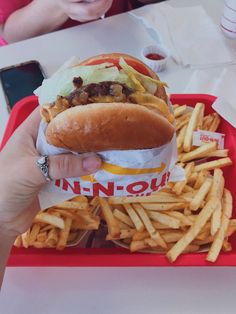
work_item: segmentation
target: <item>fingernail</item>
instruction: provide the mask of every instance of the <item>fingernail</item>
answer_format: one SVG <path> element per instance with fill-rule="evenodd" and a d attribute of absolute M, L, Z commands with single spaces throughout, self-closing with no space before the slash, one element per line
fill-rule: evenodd
<path fill-rule="evenodd" d="M 83 159 L 83 169 L 87 172 L 92 173 L 99 169 L 101 166 L 101 159 L 98 157 L 94 156 L 90 156 Z"/>

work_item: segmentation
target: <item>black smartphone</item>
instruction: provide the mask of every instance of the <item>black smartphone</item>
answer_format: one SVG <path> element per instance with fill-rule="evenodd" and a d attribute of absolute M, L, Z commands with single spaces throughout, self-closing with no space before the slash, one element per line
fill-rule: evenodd
<path fill-rule="evenodd" d="M 10 111 L 16 103 L 24 97 L 32 95 L 34 90 L 41 85 L 45 77 L 45 74 L 39 62 L 35 60 L 31 60 L 26 62 L 0 69 L 0 78 L 9 111 Z"/>

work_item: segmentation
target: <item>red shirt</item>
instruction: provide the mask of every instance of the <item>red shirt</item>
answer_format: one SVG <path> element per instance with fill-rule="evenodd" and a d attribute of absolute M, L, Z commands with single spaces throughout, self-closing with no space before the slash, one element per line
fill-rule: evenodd
<path fill-rule="evenodd" d="M 0 24 L 4 24 L 8 17 L 15 11 L 29 4 L 33 0 L 0 0 Z M 112 6 L 108 12 L 107 11 L 106 16 L 108 16 L 124 12 L 131 8 L 129 4 L 129 1 L 125 0 L 113 0 L 113 2 Z M 65 27 L 73 26 L 79 24 L 81 24 L 80 23 L 76 21 L 68 20 L 64 26 Z"/>

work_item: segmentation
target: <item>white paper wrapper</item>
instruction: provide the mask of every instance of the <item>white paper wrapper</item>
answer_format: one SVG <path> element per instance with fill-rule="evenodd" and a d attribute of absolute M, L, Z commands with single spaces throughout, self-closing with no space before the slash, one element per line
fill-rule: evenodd
<path fill-rule="evenodd" d="M 159 148 L 140 150 L 116 151 L 105 151 L 98 153 L 102 158 L 103 162 L 102 169 L 90 176 L 73 178 L 68 178 L 47 183 L 41 191 L 39 195 L 40 204 L 42 209 L 46 208 L 64 200 L 71 198 L 76 194 L 81 194 L 91 196 L 100 196 L 104 197 L 113 196 L 125 196 L 146 195 L 165 187 L 171 176 L 171 181 L 184 180 L 184 173 L 182 169 L 174 166 L 177 160 L 177 154 L 176 137 L 174 136 L 171 142 Z M 36 145 L 38 152 L 42 155 L 52 155 L 70 152 L 67 150 L 58 148 L 48 144 L 44 134 L 47 125 L 41 121 Z"/>

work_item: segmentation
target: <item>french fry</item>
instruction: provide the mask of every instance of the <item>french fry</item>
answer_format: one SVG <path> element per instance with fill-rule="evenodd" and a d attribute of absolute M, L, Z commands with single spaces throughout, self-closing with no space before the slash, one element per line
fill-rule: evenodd
<path fill-rule="evenodd" d="M 187 203 L 186 202 L 184 203 L 175 203 L 177 204 L 169 203 L 141 203 L 142 207 L 146 209 L 146 210 L 159 211 L 168 211 L 173 210 L 184 209 Z"/>
<path fill-rule="evenodd" d="M 148 212 L 149 217 L 153 220 L 161 223 L 171 228 L 178 228 L 180 227 L 180 223 L 179 219 L 174 218 L 162 213 L 151 211 Z"/>
<path fill-rule="evenodd" d="M 213 179 L 213 183 L 210 191 L 208 195 L 208 198 L 214 197 L 219 199 L 220 200 L 221 200 L 223 196 L 224 186 L 225 181 L 223 175 L 223 173 L 221 169 L 215 169 L 214 172 Z M 221 201 L 220 204 L 216 210 L 214 212 L 212 216 L 211 223 L 211 235 L 215 235 L 220 226 L 220 225 L 222 210 Z"/>
<path fill-rule="evenodd" d="M 40 228 L 41 233 L 42 232 L 47 231 L 49 231 L 55 227 L 51 225 L 47 225 L 45 226 Z"/>
<path fill-rule="evenodd" d="M 49 224 L 59 228 L 60 229 L 64 229 L 65 226 L 64 221 L 63 219 L 47 213 L 45 212 L 41 212 L 37 214 L 34 220 L 35 223 L 41 222 Z"/>
<path fill-rule="evenodd" d="M 133 241 L 137 241 L 144 240 L 144 239 L 149 237 L 149 232 L 147 231 L 140 232 L 136 231 L 137 232 L 133 235 L 132 239 Z"/>
<path fill-rule="evenodd" d="M 224 157 L 228 157 L 229 150 L 227 149 L 223 149 L 221 150 L 216 150 L 210 153 L 209 153 L 207 157 L 219 157 L 223 158 Z"/>
<path fill-rule="evenodd" d="M 230 192 L 226 189 L 224 189 L 223 202 L 223 208 L 221 221 L 221 225 L 214 239 L 209 251 L 206 259 L 211 262 L 215 262 L 219 254 L 222 247 L 223 243 L 229 224 L 232 213 L 232 196 Z"/>
<path fill-rule="evenodd" d="M 213 113 L 214 118 L 213 119 L 213 120 L 208 129 L 209 131 L 214 132 L 216 131 L 219 126 L 220 122 L 220 119 L 218 114 L 217 113 Z"/>
<path fill-rule="evenodd" d="M 194 192 L 194 190 L 191 186 L 187 185 L 185 185 L 182 191 L 184 193 Z M 188 180 L 189 182 L 189 179 Z"/>
<path fill-rule="evenodd" d="M 89 205 L 92 212 L 98 207 L 99 203 L 99 198 L 98 197 L 94 197 L 90 202 Z"/>
<path fill-rule="evenodd" d="M 196 240 L 202 240 L 202 241 L 206 239 L 210 236 L 210 226 L 209 228 L 202 231 L 196 236 Z"/>
<path fill-rule="evenodd" d="M 84 202 L 70 201 L 64 201 L 64 202 L 57 204 L 56 207 L 60 209 L 68 209 L 85 210 L 89 208 L 88 206 L 88 202 Z"/>
<path fill-rule="evenodd" d="M 193 111 L 187 127 L 186 134 L 184 141 L 183 146 L 185 152 L 189 152 L 191 149 L 192 145 L 192 141 L 193 133 L 196 129 L 198 124 L 199 118 L 203 109 L 204 105 L 203 103 L 197 103 Z"/>
<path fill-rule="evenodd" d="M 225 239 L 223 242 L 222 249 L 225 253 L 226 252 L 232 251 L 232 245 Z"/>
<path fill-rule="evenodd" d="M 14 242 L 14 246 L 18 248 L 19 248 L 23 245 L 22 242 L 22 238 L 20 234 L 19 236 L 17 236 L 16 240 Z"/>
<path fill-rule="evenodd" d="M 132 238 L 133 236 L 137 231 L 134 229 L 131 229 L 127 230 L 122 230 L 121 229 L 120 234 L 118 238 L 112 238 L 110 234 L 107 234 L 106 239 L 107 240 L 114 240 L 121 239 Z"/>
<path fill-rule="evenodd" d="M 212 143 L 207 143 L 200 146 L 194 150 L 187 153 L 183 155 L 183 156 L 181 159 L 182 162 L 186 162 L 191 161 L 193 160 L 202 158 L 208 156 L 208 154 L 216 150 L 217 146 L 217 143 L 215 142 L 210 142 Z"/>
<path fill-rule="evenodd" d="M 173 191 L 178 195 L 180 195 L 188 181 L 189 176 L 190 177 L 192 170 L 193 172 L 194 167 L 194 163 L 192 162 L 190 162 L 190 164 L 189 162 L 185 168 L 185 173 L 186 179 L 183 181 L 182 181 L 175 183 L 174 188 L 173 186 Z"/>
<path fill-rule="evenodd" d="M 203 122 L 204 116 L 205 106 L 202 106 L 201 110 L 199 114 L 197 126 L 198 127 L 196 128 L 201 130 L 203 126 Z"/>
<path fill-rule="evenodd" d="M 184 215 L 187 216 L 191 215 L 191 211 L 187 208 L 185 208 L 184 211 Z"/>
<path fill-rule="evenodd" d="M 99 200 L 103 215 L 106 221 L 108 228 L 109 234 L 114 238 L 119 236 L 120 232 L 119 224 L 118 224 L 117 220 L 114 216 L 112 212 L 112 210 L 108 202 L 103 198 L 99 198 Z"/>
<path fill-rule="evenodd" d="M 175 130 L 176 128 L 176 132 L 178 131 L 186 125 L 188 125 L 189 121 L 190 121 L 191 113 L 188 113 L 184 115 L 178 120 L 177 119 Z"/>
<path fill-rule="evenodd" d="M 212 185 L 212 181 L 211 179 L 207 179 L 202 185 L 192 200 L 189 205 L 189 209 L 192 211 L 194 211 L 198 210 L 201 204 L 205 198 L 210 189 Z"/>
<path fill-rule="evenodd" d="M 156 221 L 152 219 L 152 223 L 155 229 L 156 229 L 160 231 L 161 230 L 169 229 L 170 227 L 164 224 L 159 222 L 160 221 Z M 173 227 L 173 226 L 170 228 L 174 229 L 178 229 L 180 227 Z"/>
<path fill-rule="evenodd" d="M 185 126 L 181 128 L 178 135 L 177 136 L 177 147 L 178 149 L 182 147 L 184 140 L 185 135 L 186 133 L 187 125 L 185 125 Z"/>
<path fill-rule="evenodd" d="M 29 228 L 26 232 L 21 235 L 22 245 L 24 248 L 28 248 L 29 246 L 30 233 L 30 229 Z"/>
<path fill-rule="evenodd" d="M 222 199 L 224 187 L 224 183 L 225 181 L 223 175 L 223 173 L 221 169 L 216 169 L 214 170 L 213 181 L 212 186 L 208 196 L 207 199 L 210 199 L 212 197 L 219 197 L 217 198 Z"/>
<path fill-rule="evenodd" d="M 92 222 L 88 223 L 83 222 L 79 223 L 75 221 L 74 220 L 71 226 L 71 229 L 74 230 L 79 230 L 77 229 L 84 230 L 97 230 L 99 227 L 100 221 L 98 217 Z"/>
<path fill-rule="evenodd" d="M 79 195 L 71 199 L 71 201 L 75 202 L 88 203 L 88 198 L 87 197 L 82 195 Z"/>
<path fill-rule="evenodd" d="M 183 214 L 179 212 L 173 211 L 169 211 L 171 212 L 167 212 L 168 215 L 175 218 L 179 219 L 182 225 L 187 226 L 191 226 L 194 222 L 196 220 L 191 218 L 194 216 L 186 216 Z"/>
<path fill-rule="evenodd" d="M 133 204 L 134 209 L 135 209 L 142 221 L 152 239 L 156 242 L 155 243 L 163 248 L 167 248 L 167 246 L 165 242 L 158 231 L 154 228 L 151 221 L 143 207 L 139 204 Z"/>
<path fill-rule="evenodd" d="M 185 193 L 181 194 L 181 195 L 185 200 L 187 204 L 190 203 L 196 194 L 197 192 L 197 190 L 192 190 L 194 191 L 186 192 L 182 191 Z"/>
<path fill-rule="evenodd" d="M 210 173 L 206 170 L 201 170 L 198 175 L 197 179 L 194 185 L 194 189 L 199 189 L 201 186 L 205 181 L 209 174 Z"/>
<path fill-rule="evenodd" d="M 173 243 L 178 241 L 183 237 L 184 233 L 185 232 L 179 231 L 171 231 L 173 232 L 163 233 L 161 235 L 162 237 L 166 243 Z"/>
<path fill-rule="evenodd" d="M 40 231 L 40 225 L 38 224 L 33 224 L 33 225 L 30 231 L 29 238 L 29 245 L 31 245 L 35 242 Z"/>
<path fill-rule="evenodd" d="M 202 130 L 206 130 L 208 131 L 211 124 L 214 118 L 213 115 L 210 114 L 210 115 L 205 116 L 203 119 L 203 123 Z"/>
<path fill-rule="evenodd" d="M 78 223 L 78 225 L 85 224 L 83 225 L 93 224 L 96 220 L 96 223 L 98 218 L 93 217 L 88 211 L 78 211 L 77 213 L 69 211 L 70 210 L 58 209 L 57 209 L 55 210 L 60 212 L 61 216 L 66 217 L 68 217 L 72 219 L 73 220 L 73 224 Z M 57 212 L 52 212 L 52 214 L 55 214 Z"/>
<path fill-rule="evenodd" d="M 130 226 L 120 221 L 118 221 L 119 228 L 123 230 L 129 230 L 130 228 Z"/>
<path fill-rule="evenodd" d="M 60 230 L 59 237 L 59 238 L 56 248 L 58 249 L 56 250 L 60 250 L 64 249 L 67 243 L 68 238 L 72 222 L 72 219 L 70 217 L 66 217 L 65 220 L 65 228 L 62 230 Z"/>
<path fill-rule="evenodd" d="M 182 145 L 179 149 L 178 147 L 178 161 L 181 161 L 181 159 L 183 156 L 184 155 Z"/>
<path fill-rule="evenodd" d="M 185 105 L 184 105 L 174 108 L 174 115 L 176 119 L 178 117 L 185 113 L 187 106 Z"/>
<path fill-rule="evenodd" d="M 127 212 L 134 224 L 137 230 L 141 232 L 144 230 L 144 225 L 143 223 L 133 208 L 130 204 L 124 204 L 124 208 L 125 208 Z"/>
<path fill-rule="evenodd" d="M 122 222 L 133 228 L 134 226 L 134 224 L 128 215 L 124 214 L 124 213 L 117 209 L 116 208 L 113 212 L 114 217 L 121 221 Z"/>
<path fill-rule="evenodd" d="M 219 201 L 218 199 L 210 199 L 202 210 L 199 214 L 195 222 L 189 229 L 181 239 L 167 252 L 167 256 L 170 261 L 174 262 L 181 253 L 195 238 L 198 235 L 202 228 L 206 223 L 211 216 L 214 210 L 217 208 Z"/>
<path fill-rule="evenodd" d="M 162 203 L 180 203 L 185 201 L 184 199 L 178 196 L 165 193 L 158 192 L 158 193 L 150 195 L 151 196 L 146 196 L 138 197 L 140 196 L 132 197 L 110 197 L 108 201 L 110 205 L 111 204 L 121 204 L 140 203 L 155 203 L 153 202 Z"/>
<path fill-rule="evenodd" d="M 220 227 L 222 211 L 222 203 L 220 202 L 219 201 L 219 205 L 213 213 L 211 220 L 211 228 L 210 232 L 212 236 L 214 236 Z"/>
<path fill-rule="evenodd" d="M 231 219 L 229 223 L 229 226 L 227 230 L 227 237 L 231 236 L 236 230 L 236 219 Z"/>
<path fill-rule="evenodd" d="M 142 250 L 148 247 L 148 245 L 143 241 L 145 240 L 141 240 L 139 241 L 132 241 L 130 244 L 130 251 L 133 252 L 137 251 Z"/>
<path fill-rule="evenodd" d="M 157 244 L 154 239 L 149 237 L 150 238 L 145 238 L 144 241 L 144 243 L 151 247 L 157 247 Z M 167 245 L 166 246 L 167 248 Z"/>
<path fill-rule="evenodd" d="M 47 232 L 41 232 L 37 234 L 36 239 L 37 241 L 41 242 L 45 242 L 47 238 Z"/>
<path fill-rule="evenodd" d="M 199 175 L 197 172 L 193 172 L 190 176 L 188 180 L 188 185 L 189 183 L 192 187 L 194 185 Z"/>
<path fill-rule="evenodd" d="M 132 238 L 133 236 L 137 231 L 134 229 L 131 229 L 127 230 L 121 230 L 120 235 L 120 239 L 124 238 L 122 239 L 128 238 Z"/>
<path fill-rule="evenodd" d="M 212 161 L 203 163 L 195 166 L 194 169 L 194 171 L 198 172 L 202 170 L 212 170 L 216 168 L 221 168 L 227 166 L 232 165 L 232 160 L 228 157 L 224 158 L 223 158 L 216 160 Z"/>
<path fill-rule="evenodd" d="M 56 247 L 56 246 L 58 242 L 58 238 L 59 238 L 57 230 L 54 228 L 52 229 L 48 232 L 47 238 L 45 242 L 47 247 L 52 247 L 52 248 Z"/>
<path fill-rule="evenodd" d="M 36 248 L 41 249 L 46 247 L 46 244 L 43 242 L 36 241 L 31 245 Z"/>

